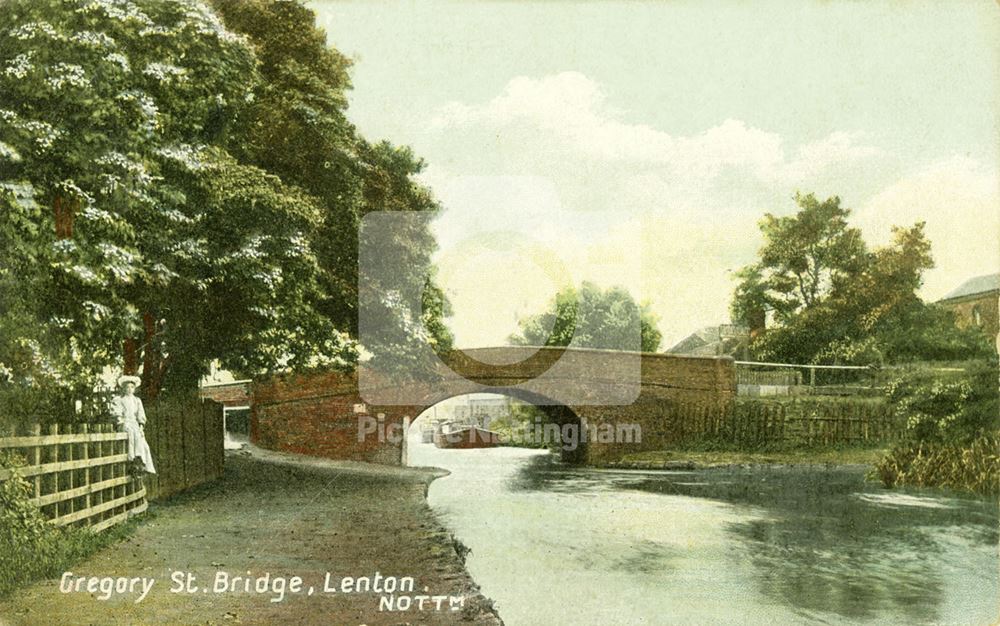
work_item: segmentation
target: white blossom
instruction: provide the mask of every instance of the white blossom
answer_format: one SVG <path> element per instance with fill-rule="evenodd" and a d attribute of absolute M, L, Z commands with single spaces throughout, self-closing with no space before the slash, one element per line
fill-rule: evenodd
<path fill-rule="evenodd" d="M 7 119 L 0 111 L 0 116 L 4 117 L 5 121 L 13 121 L 14 125 L 34 135 L 33 139 L 38 146 L 43 149 L 47 149 L 51 147 L 57 139 L 61 136 L 61 132 L 49 123 L 35 120 L 23 121 L 19 119 L 14 114 L 14 120 Z"/>
<path fill-rule="evenodd" d="M 294 235 L 288 238 L 288 244 L 286 256 L 293 257 L 302 256 L 308 254 L 309 250 L 308 241 L 306 237 L 300 232 L 296 232 Z"/>
<path fill-rule="evenodd" d="M 242 36 L 236 34 L 226 29 L 218 17 L 202 3 L 196 2 L 187 2 L 188 8 L 185 15 L 196 24 L 197 33 L 204 34 L 214 35 L 218 37 L 220 41 L 235 43 L 240 43 L 246 45 L 246 39 Z"/>
<path fill-rule="evenodd" d="M 178 31 L 161 25 L 151 25 L 141 30 L 139 34 L 144 37 L 152 35 L 171 36 L 179 33 Z"/>
<path fill-rule="evenodd" d="M 104 56 L 105 60 L 120 67 L 124 71 L 130 71 L 130 64 L 128 59 L 123 53 L 114 52 Z"/>
<path fill-rule="evenodd" d="M 170 246 L 169 250 L 181 257 L 185 258 L 202 257 L 206 257 L 205 242 L 200 240 L 186 239 L 174 243 Z"/>
<path fill-rule="evenodd" d="M 0 362 L 0 381 L 7 383 L 13 382 L 13 372 L 5 363 Z"/>
<path fill-rule="evenodd" d="M 102 12 L 108 17 L 123 22 L 137 22 L 144 25 L 152 25 L 153 21 L 132 2 L 129 0 L 93 0 L 78 8 L 77 12 L 83 13 Z"/>
<path fill-rule="evenodd" d="M 60 239 L 52 243 L 52 246 L 55 252 L 68 255 L 76 251 L 77 250 L 77 246 L 75 242 L 69 239 Z"/>
<path fill-rule="evenodd" d="M 13 58 L 7 65 L 3 72 L 5 76 L 18 79 L 24 79 L 35 66 L 31 63 L 36 51 L 29 51 L 20 54 Z"/>
<path fill-rule="evenodd" d="M 100 157 L 95 161 L 97 164 L 111 167 L 122 171 L 128 175 L 134 183 L 144 186 L 152 183 L 152 178 L 144 164 L 116 151 L 111 151 Z"/>
<path fill-rule="evenodd" d="M 152 266 L 151 270 L 157 280 L 164 283 L 169 282 L 179 277 L 177 273 L 171 270 L 165 265 L 162 263 L 157 263 Z"/>
<path fill-rule="evenodd" d="M 22 158 L 15 148 L 1 141 L 0 142 L 0 160 L 5 160 L 9 162 L 19 162 Z"/>
<path fill-rule="evenodd" d="M 112 244 L 105 242 L 98 243 L 98 248 L 103 255 L 109 260 L 130 264 L 136 262 L 136 255 L 126 250 Z"/>
<path fill-rule="evenodd" d="M 111 311 L 107 306 L 90 301 L 84 301 L 82 304 L 84 308 L 89 312 L 92 318 L 98 321 L 101 321 L 111 316 Z"/>
<path fill-rule="evenodd" d="M 163 210 L 162 212 L 167 219 L 179 224 L 191 224 L 196 223 L 194 219 L 175 209 L 172 208 Z"/>
<path fill-rule="evenodd" d="M 153 99 L 147 94 L 139 90 L 129 90 L 119 94 L 118 99 L 127 103 L 133 103 L 137 105 L 145 120 L 144 126 L 147 131 L 154 131 L 158 124 L 158 117 L 159 111 Z"/>
<path fill-rule="evenodd" d="M 205 163 L 201 159 L 200 154 L 204 148 L 203 146 L 194 146 L 187 144 L 177 144 L 160 148 L 156 152 L 162 157 L 182 165 L 189 171 L 196 171 L 205 167 Z"/>
<path fill-rule="evenodd" d="M 143 71 L 145 75 L 164 82 L 168 82 L 176 78 L 182 81 L 186 80 L 186 69 L 170 64 L 157 62 L 153 62 L 148 64 Z"/>
<path fill-rule="evenodd" d="M 58 183 L 57 187 L 67 194 L 79 199 L 84 206 L 88 206 L 94 203 L 94 199 L 90 194 L 81 188 L 71 179 L 67 179 Z"/>
<path fill-rule="evenodd" d="M 69 85 L 75 87 L 86 87 L 89 83 L 84 70 L 82 66 L 74 64 L 64 63 L 57 63 L 50 69 L 50 74 L 46 79 L 47 84 L 54 89 L 59 90 L 65 85 Z"/>
<path fill-rule="evenodd" d="M 81 213 L 81 217 L 86 220 L 94 222 L 102 222 L 107 224 L 111 224 L 115 223 L 116 219 L 115 215 L 107 211 L 88 204 Z"/>
<path fill-rule="evenodd" d="M 84 283 L 90 284 L 98 282 L 99 278 L 95 272 L 88 267 L 81 265 L 74 265 L 70 271 L 80 279 Z"/>
<path fill-rule="evenodd" d="M 47 22 L 32 22 L 21 25 L 9 31 L 11 36 L 19 40 L 29 40 L 43 35 L 51 39 L 58 40 L 64 40 L 65 38 L 59 34 L 53 26 Z"/>
<path fill-rule="evenodd" d="M 91 31 L 80 31 L 71 36 L 70 41 L 94 48 L 114 48 L 117 44 L 111 37 L 104 33 Z"/>

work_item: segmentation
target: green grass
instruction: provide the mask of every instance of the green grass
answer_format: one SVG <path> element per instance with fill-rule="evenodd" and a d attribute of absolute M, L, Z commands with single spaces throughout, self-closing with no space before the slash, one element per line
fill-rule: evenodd
<path fill-rule="evenodd" d="M 846 447 L 829 449 L 797 449 L 752 451 L 697 449 L 676 449 L 641 452 L 627 455 L 622 459 L 626 463 L 636 462 L 641 463 L 693 462 L 698 465 L 709 466 L 755 464 L 842 464 L 875 465 L 888 451 L 884 448 L 858 447 Z"/>

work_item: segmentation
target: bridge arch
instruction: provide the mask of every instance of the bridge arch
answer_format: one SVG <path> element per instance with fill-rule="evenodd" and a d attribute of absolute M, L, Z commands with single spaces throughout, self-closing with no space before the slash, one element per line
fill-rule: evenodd
<path fill-rule="evenodd" d="M 588 441 L 582 461 L 599 463 L 614 460 L 627 453 L 666 447 L 683 439 L 711 431 L 721 415 L 731 409 L 736 390 L 733 360 L 727 357 L 701 357 L 564 348 L 487 348 L 457 353 L 449 358 L 440 381 L 433 383 L 397 383 L 385 380 L 386 401 L 372 401 L 371 388 L 363 389 L 358 372 L 323 371 L 279 376 L 254 381 L 252 395 L 251 441 L 261 447 L 324 457 L 400 465 L 404 460 L 404 423 L 444 399 L 469 393 L 500 393 L 520 398 L 537 406 L 565 406 L 586 426 L 612 425 L 616 433 L 625 425 L 640 430 L 639 438 Z M 477 369 L 476 361 L 515 363 L 504 368 Z M 487 351 L 505 351 L 505 359 L 478 358 Z M 540 353 L 545 357 L 517 361 L 518 349 L 528 354 Z M 605 402 L 609 398 L 622 399 L 622 389 L 636 394 L 626 402 Z M 536 376 L 535 368 L 545 367 L 545 376 Z M 629 369 L 635 364 L 640 366 L 635 373 Z"/>
<path fill-rule="evenodd" d="M 563 460 L 572 463 L 583 462 L 587 457 L 586 422 L 570 407 L 529 391 L 504 388 L 497 388 L 486 392 L 460 393 L 438 399 L 428 406 L 411 420 L 404 418 L 404 428 L 410 436 L 404 440 L 403 465 L 409 465 L 409 447 L 412 441 L 413 429 L 417 427 L 417 422 L 421 420 L 427 421 L 433 419 L 431 413 L 438 407 L 455 399 L 486 394 L 496 397 L 501 396 L 521 404 L 531 406 L 544 416 L 544 420 L 536 424 L 530 424 L 525 431 L 517 433 L 515 440 L 507 442 L 516 445 L 519 441 L 524 443 L 543 444 L 553 450 L 558 450 Z"/>

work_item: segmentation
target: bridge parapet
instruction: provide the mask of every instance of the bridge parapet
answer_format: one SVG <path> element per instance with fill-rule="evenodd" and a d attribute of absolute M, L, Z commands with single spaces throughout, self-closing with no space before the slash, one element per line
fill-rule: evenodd
<path fill-rule="evenodd" d="M 436 381 L 382 381 L 378 403 L 370 403 L 372 387 L 359 386 L 359 374 L 332 371 L 276 377 L 255 382 L 251 440 L 262 447 L 326 457 L 393 464 L 404 463 L 404 426 L 434 404 L 455 396 L 479 392 L 502 393 L 531 403 L 567 406 L 580 421 L 591 424 L 635 424 L 641 428 L 641 441 L 588 441 L 584 461 L 608 461 L 630 452 L 660 448 L 691 434 L 685 416 L 696 414 L 722 414 L 733 403 L 736 389 L 733 361 L 726 357 L 700 357 L 561 348 L 504 347 L 475 349 L 448 354 Z M 359 438 L 360 430 L 370 430 Z"/>

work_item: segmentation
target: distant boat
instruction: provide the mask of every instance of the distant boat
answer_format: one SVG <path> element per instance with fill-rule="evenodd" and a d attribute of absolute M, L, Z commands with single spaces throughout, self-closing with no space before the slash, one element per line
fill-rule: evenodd
<path fill-rule="evenodd" d="M 434 434 L 434 443 L 438 448 L 455 449 L 469 449 L 497 447 L 502 441 L 499 433 L 483 429 L 476 426 L 467 426 L 446 432 L 440 430 Z"/>

